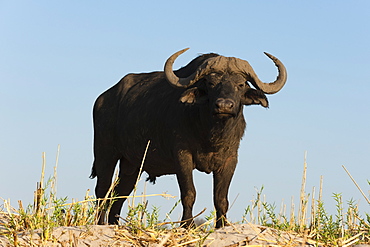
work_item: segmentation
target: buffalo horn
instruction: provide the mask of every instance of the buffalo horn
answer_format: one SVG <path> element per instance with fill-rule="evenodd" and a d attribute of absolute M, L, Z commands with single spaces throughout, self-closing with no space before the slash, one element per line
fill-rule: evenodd
<path fill-rule="evenodd" d="M 277 58 L 270 54 L 265 52 L 265 55 L 269 57 L 275 64 L 278 69 L 279 74 L 278 75 L 275 81 L 270 83 L 265 83 L 260 80 L 254 72 L 250 67 L 250 71 L 244 71 L 250 76 L 252 80 L 250 81 L 254 87 L 258 88 L 262 91 L 267 94 L 272 94 L 276 93 L 282 89 L 287 79 L 287 74 L 286 69 L 282 62 Z"/>
<path fill-rule="evenodd" d="M 179 51 L 170 56 L 167 60 L 165 64 L 164 69 L 165 75 L 167 80 L 172 86 L 182 88 L 186 88 L 193 84 L 192 80 L 195 78 L 195 73 L 186 78 L 181 78 L 177 77 L 173 71 L 173 64 L 177 57 L 189 49 L 190 48 L 186 48 L 184 49 Z"/>

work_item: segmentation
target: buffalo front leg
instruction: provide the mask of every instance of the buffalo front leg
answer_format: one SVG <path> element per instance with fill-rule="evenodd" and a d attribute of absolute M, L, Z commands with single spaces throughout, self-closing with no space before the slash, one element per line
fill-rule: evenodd
<path fill-rule="evenodd" d="M 237 160 L 236 156 L 230 156 L 226 161 L 224 165 L 218 170 L 213 172 L 214 186 L 214 204 L 216 211 L 216 229 L 227 225 L 226 218 L 226 214 L 228 210 L 229 205 L 228 198 L 228 192 L 229 188 L 234 172 L 236 166 Z"/>
<path fill-rule="evenodd" d="M 185 151 L 180 151 L 178 156 L 179 160 L 176 176 L 177 176 L 177 180 L 179 185 L 181 198 L 181 202 L 183 207 L 183 212 L 182 219 L 184 227 L 190 227 L 194 225 L 193 217 L 192 213 L 195 200 L 196 196 L 196 192 L 193 180 L 193 175 L 192 173 L 193 169 L 193 165 L 192 158 L 191 154 Z"/>

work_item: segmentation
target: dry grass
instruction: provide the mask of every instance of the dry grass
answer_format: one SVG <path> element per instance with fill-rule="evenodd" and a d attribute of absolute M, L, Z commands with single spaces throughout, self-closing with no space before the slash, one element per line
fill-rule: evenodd
<path fill-rule="evenodd" d="M 307 166 L 305 153 L 299 205 L 297 212 L 297 218 L 295 212 L 295 206 L 293 198 L 290 207 L 290 214 L 287 218 L 286 211 L 287 206 L 283 203 L 281 206 L 280 213 L 276 214 L 276 205 L 267 203 L 265 198 L 261 198 L 263 187 L 257 193 L 256 199 L 252 201 L 252 205 L 247 207 L 243 217 L 243 221 L 272 227 L 284 231 L 297 233 L 304 238 L 314 240 L 324 246 L 349 246 L 358 243 L 370 244 L 370 215 L 366 214 L 365 218 L 361 217 L 358 204 L 352 199 L 347 202 L 347 208 L 345 208 L 341 194 L 333 193 L 333 198 L 336 203 L 336 215 L 329 215 L 325 209 L 322 197 L 323 177 L 320 178 L 319 194 L 317 199 L 315 193 L 315 187 L 312 188 L 311 194 L 306 192 L 306 172 Z M 357 186 L 357 184 L 347 170 L 343 167 Z M 366 195 L 362 192 L 367 201 Z"/>
<path fill-rule="evenodd" d="M 9 201 L 3 199 L 3 203 L 0 207 L 0 247 L 5 238 L 13 246 L 89 246 L 80 244 L 84 241 L 102 241 L 102 247 L 109 242 L 109 246 L 201 246 L 205 243 L 210 244 L 213 237 L 214 214 L 205 217 L 204 223 L 194 228 L 188 229 L 181 228 L 181 222 L 160 222 L 159 217 L 159 210 L 155 207 L 148 209 L 146 197 L 153 196 L 172 196 L 167 194 L 146 195 L 140 196 L 136 195 L 136 190 L 130 198 L 129 209 L 126 217 L 121 219 L 123 224 L 119 226 L 106 226 L 102 228 L 95 226 L 98 218 L 97 200 L 87 192 L 83 201 L 67 203 L 67 198 L 56 198 L 57 169 L 59 152 L 59 146 L 53 176 L 45 182 L 45 154 L 43 154 L 41 176 L 34 193 L 34 203 L 25 207 L 20 200 L 17 208 L 11 206 Z M 287 206 L 283 203 L 277 214 L 275 204 L 267 203 L 265 197 L 262 193 L 263 187 L 257 192 L 257 196 L 246 209 L 241 222 L 232 225 L 226 233 L 239 235 L 244 234 L 241 229 L 246 229 L 244 223 L 250 224 L 249 231 L 255 228 L 254 237 L 247 236 L 241 240 L 236 241 L 234 246 L 250 245 L 258 243 L 268 243 L 272 246 L 295 246 L 309 243 L 318 246 L 348 246 L 358 243 L 370 244 L 370 215 L 366 214 L 366 218 L 361 217 L 357 203 L 352 200 L 348 201 L 346 209 L 340 194 L 332 194 L 337 206 L 336 215 L 330 215 L 326 212 L 322 198 L 322 190 L 323 180 L 321 176 L 318 197 L 314 187 L 311 194 L 306 193 L 306 174 L 307 164 L 305 155 L 300 196 L 297 217 L 293 197 L 290 207 L 290 212 L 287 217 Z M 105 198 L 99 203 L 99 207 L 109 207 L 112 200 L 117 199 L 112 192 L 117 179 L 117 175 Z M 134 198 L 141 198 L 140 202 L 136 203 Z M 178 202 L 169 213 L 178 205 Z"/>

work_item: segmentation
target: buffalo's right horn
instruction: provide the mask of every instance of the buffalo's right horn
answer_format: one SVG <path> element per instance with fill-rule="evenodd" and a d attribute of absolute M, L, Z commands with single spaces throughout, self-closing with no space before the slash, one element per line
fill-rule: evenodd
<path fill-rule="evenodd" d="M 186 88 L 192 85 L 195 82 L 191 81 L 195 78 L 195 73 L 186 78 L 181 78 L 177 77 L 173 71 L 173 64 L 177 57 L 189 49 L 190 48 L 186 48 L 184 49 L 179 51 L 170 56 L 167 60 L 164 67 L 164 70 L 167 81 L 173 86 L 175 87 Z"/>

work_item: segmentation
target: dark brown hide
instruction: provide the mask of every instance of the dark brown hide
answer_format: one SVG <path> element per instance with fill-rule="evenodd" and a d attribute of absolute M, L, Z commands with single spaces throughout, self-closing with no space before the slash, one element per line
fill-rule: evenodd
<path fill-rule="evenodd" d="M 179 70 L 172 72 L 172 63 L 184 50 L 170 57 L 165 66 L 166 73 L 158 72 L 127 75 L 111 88 L 99 96 L 95 103 L 93 112 L 94 124 L 94 161 L 91 177 L 97 177 L 96 194 L 97 198 L 104 198 L 111 184 L 113 173 L 116 165 L 119 160 L 119 182 L 115 189 L 115 193 L 120 196 L 128 196 L 134 188 L 144 151 L 148 141 L 151 142 L 143 169 L 149 176 L 149 180 L 154 183 L 157 177 L 168 174 L 176 174 L 180 189 L 183 212 L 182 219 L 187 227 L 193 224 L 192 211 L 196 195 L 192 173 L 193 169 L 208 173 L 213 173 L 214 183 L 214 203 L 217 213 L 216 227 L 224 226 L 228 207 L 228 190 L 237 162 L 239 144 L 246 126 L 243 114 L 243 105 L 259 104 L 268 108 L 268 101 L 264 93 L 272 93 L 281 89 L 286 80 L 286 71 L 281 62 L 270 55 L 280 71 L 278 79 L 272 85 L 260 82 L 248 63 L 242 59 L 224 57 L 217 54 L 209 54 L 201 55 Z M 124 198 L 114 202 L 108 217 L 108 223 L 118 223 L 115 215 L 120 213 Z M 105 213 L 103 209 L 99 224 L 105 223 Z M 255 88 L 250 87 L 246 81 L 250 81 Z"/>

